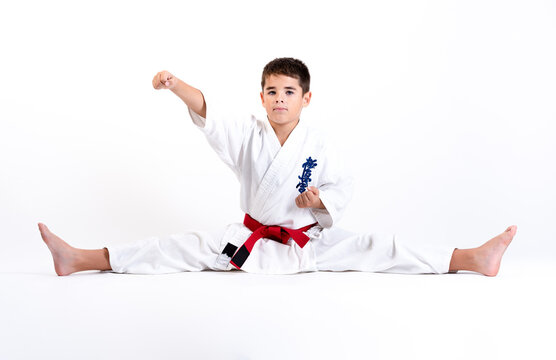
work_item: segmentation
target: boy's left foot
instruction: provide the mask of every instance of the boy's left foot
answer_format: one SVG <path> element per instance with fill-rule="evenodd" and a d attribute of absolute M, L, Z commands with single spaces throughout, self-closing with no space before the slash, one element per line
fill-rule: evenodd
<path fill-rule="evenodd" d="M 474 270 L 488 276 L 496 276 L 499 270 L 502 257 L 506 249 L 511 242 L 517 231 L 517 226 L 513 225 L 509 227 L 502 233 L 488 241 L 480 247 L 475 249 L 475 263 L 476 269 Z"/>

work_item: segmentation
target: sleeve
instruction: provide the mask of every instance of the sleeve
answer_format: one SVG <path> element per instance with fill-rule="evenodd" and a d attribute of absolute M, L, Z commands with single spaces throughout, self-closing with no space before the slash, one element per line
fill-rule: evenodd
<path fill-rule="evenodd" d="M 335 153 L 327 152 L 325 157 L 326 161 L 323 163 L 322 174 L 318 186 L 320 198 L 326 209 L 318 209 L 312 208 L 311 210 L 320 225 L 324 228 L 330 228 L 338 222 L 352 197 L 353 193 L 353 178 L 346 168 L 342 164 L 337 157 Z"/>
<path fill-rule="evenodd" d="M 240 156 L 242 152 L 243 143 L 249 123 L 245 117 L 225 114 L 218 110 L 211 98 L 207 100 L 207 96 L 203 93 L 206 105 L 206 116 L 205 118 L 190 109 L 188 109 L 190 115 L 193 122 L 201 132 L 203 132 L 209 143 L 221 160 L 233 170 L 235 174 L 239 176 L 240 168 Z"/>

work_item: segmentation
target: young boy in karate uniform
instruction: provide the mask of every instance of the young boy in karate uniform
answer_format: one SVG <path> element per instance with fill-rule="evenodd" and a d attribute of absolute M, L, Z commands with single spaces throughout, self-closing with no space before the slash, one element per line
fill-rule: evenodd
<path fill-rule="evenodd" d="M 443 273 L 467 270 L 493 277 L 498 273 L 502 256 L 516 233 L 517 226 L 510 226 L 502 233 L 476 248 L 470 249 L 445 248 L 427 252 L 399 241 L 396 237 L 371 234 L 355 234 L 335 227 L 351 196 L 351 181 L 315 129 L 309 129 L 300 116 L 303 108 L 309 105 L 311 99 L 309 70 L 301 61 L 291 58 L 279 58 L 270 62 L 263 70 L 261 100 L 267 114 L 267 119 L 233 119 L 227 114 L 219 114 L 217 106 L 202 93 L 166 71 L 157 73 L 152 81 L 154 89 L 169 89 L 187 105 L 193 122 L 205 135 L 209 143 L 220 157 L 234 172 L 240 182 L 240 206 L 246 214 L 243 223 L 229 225 L 223 234 L 189 232 L 162 238 L 151 238 L 129 244 L 94 250 L 75 249 L 55 235 L 43 224 L 39 222 L 39 230 L 53 257 L 56 273 L 61 276 L 86 270 L 110 270 L 121 273 L 155 274 L 188 271 L 241 269 L 248 272 L 282 274 L 324 270 L 333 271 L 347 270 L 404 273 Z"/>

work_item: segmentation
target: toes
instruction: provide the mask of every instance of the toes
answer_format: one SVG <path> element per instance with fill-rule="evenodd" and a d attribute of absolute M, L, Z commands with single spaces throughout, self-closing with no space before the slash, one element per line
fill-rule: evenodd
<path fill-rule="evenodd" d="M 39 231 L 42 238 L 45 239 L 46 235 L 47 235 L 44 225 L 40 224 L 39 225 Z"/>
<path fill-rule="evenodd" d="M 46 225 L 42 223 L 38 223 L 39 230 L 42 232 L 49 231 Z"/>

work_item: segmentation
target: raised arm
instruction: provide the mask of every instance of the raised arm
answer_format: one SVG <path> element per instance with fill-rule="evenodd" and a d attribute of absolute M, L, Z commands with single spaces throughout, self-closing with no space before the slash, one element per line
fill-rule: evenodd
<path fill-rule="evenodd" d="M 193 111 L 204 118 L 206 117 L 206 104 L 203 95 L 201 91 L 187 84 L 167 71 L 161 71 L 155 75 L 152 81 L 153 87 L 158 90 L 161 89 L 169 89 L 176 95 Z"/>

